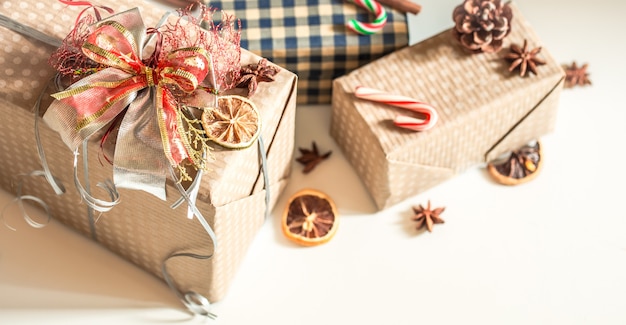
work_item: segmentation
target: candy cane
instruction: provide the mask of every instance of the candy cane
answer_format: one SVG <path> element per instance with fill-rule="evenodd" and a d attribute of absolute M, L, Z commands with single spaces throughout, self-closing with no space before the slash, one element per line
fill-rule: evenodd
<path fill-rule="evenodd" d="M 359 86 L 355 89 L 354 95 L 358 98 L 402 108 L 416 112 L 425 116 L 425 118 L 418 118 L 401 115 L 399 115 L 394 119 L 394 123 L 396 126 L 416 131 L 424 131 L 433 127 L 438 120 L 438 115 L 434 107 L 426 103 L 418 101 L 412 98 L 388 93 L 376 89 Z"/>
<path fill-rule="evenodd" d="M 371 35 L 381 30 L 384 26 L 387 20 L 387 14 L 384 8 L 381 4 L 374 0 L 353 0 L 355 4 L 368 10 L 376 15 L 375 20 L 371 23 L 366 23 L 360 22 L 355 19 L 351 19 L 346 25 L 349 29 L 357 33 L 364 35 Z"/>

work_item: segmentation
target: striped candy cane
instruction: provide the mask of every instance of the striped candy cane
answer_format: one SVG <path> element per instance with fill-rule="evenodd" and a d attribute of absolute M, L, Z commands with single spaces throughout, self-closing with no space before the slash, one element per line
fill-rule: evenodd
<path fill-rule="evenodd" d="M 359 86 L 355 89 L 354 95 L 358 98 L 381 103 L 413 111 L 425 116 L 422 118 L 418 118 L 402 115 L 398 115 L 394 120 L 394 124 L 399 127 L 417 131 L 424 131 L 433 127 L 438 120 L 438 115 L 434 107 L 426 103 L 418 101 L 412 98 L 388 93 L 376 89 Z"/>
<path fill-rule="evenodd" d="M 357 33 L 364 35 L 371 35 L 381 30 L 384 26 L 387 20 L 387 14 L 384 8 L 381 4 L 374 0 L 353 0 L 355 4 L 366 9 L 370 12 L 375 14 L 376 16 L 375 20 L 371 23 L 366 23 L 360 22 L 355 19 L 351 19 L 346 25 L 349 29 Z"/>

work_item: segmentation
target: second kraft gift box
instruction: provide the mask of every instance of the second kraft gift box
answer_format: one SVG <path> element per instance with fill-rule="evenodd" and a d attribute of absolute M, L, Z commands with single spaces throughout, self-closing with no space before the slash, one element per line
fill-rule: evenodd
<path fill-rule="evenodd" d="M 504 41 L 505 48 L 496 53 L 472 53 L 463 48 L 449 29 L 419 43 L 398 51 L 334 80 L 333 93 L 331 134 L 361 178 L 378 208 L 383 209 L 450 179 L 470 167 L 488 162 L 505 153 L 552 132 L 555 126 L 560 95 L 564 78 L 563 70 L 550 54 L 548 44 L 543 44 L 516 6 L 511 3 L 513 18 L 511 32 Z M 376 88 L 389 93 L 410 97 L 430 104 L 436 108 L 440 119 L 433 128 L 422 132 L 416 132 L 396 127 L 392 121 L 397 114 L 411 114 L 397 107 L 356 98 L 353 92 L 357 86 Z M 503 58 L 511 44 L 523 44 L 526 39 L 531 47 L 543 47 L 539 55 L 547 64 L 537 67 L 538 75 L 530 74 L 520 78 L 518 71 L 509 71 L 510 63 Z"/>

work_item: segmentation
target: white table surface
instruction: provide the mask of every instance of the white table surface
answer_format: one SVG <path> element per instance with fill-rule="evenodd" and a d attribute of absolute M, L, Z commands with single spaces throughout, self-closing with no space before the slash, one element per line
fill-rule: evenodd
<path fill-rule="evenodd" d="M 626 129 L 624 41 L 626 2 L 615 0 L 577 1 L 555 0 L 525 0 L 516 2 L 553 56 L 561 63 L 588 62 L 593 86 L 563 90 L 555 133 L 543 137 L 545 166 L 537 180 L 515 187 L 496 185 L 479 165 L 453 179 L 378 213 L 360 181 L 329 134 L 330 106 L 297 107 L 296 146 L 308 146 L 314 139 L 322 150 L 333 150 L 332 157 L 308 175 L 301 174 L 301 165 L 294 163 L 293 178 L 245 258 L 225 299 L 213 305 L 218 321 L 189 317 L 165 284 L 54 221 L 42 229 L 33 229 L 18 219 L 15 210 L 8 209 L 5 216 L 19 229 L 14 232 L 0 225 L 0 324 L 419 324 L 626 324 L 626 210 L 623 186 L 626 182 L 624 144 Z M 335 199 L 341 214 L 340 230 L 328 244 L 311 248 L 296 247 L 283 237 L 278 222 L 288 196 L 305 187 L 319 188 Z M 423 12 L 411 18 L 411 44 L 452 26 L 451 12 L 461 0 L 422 0 Z M 437 225 L 432 233 L 415 231 L 410 206 L 429 201 L 446 207 L 444 225 Z M 13 199 L 7 192 L 0 191 L 0 208 Z"/>

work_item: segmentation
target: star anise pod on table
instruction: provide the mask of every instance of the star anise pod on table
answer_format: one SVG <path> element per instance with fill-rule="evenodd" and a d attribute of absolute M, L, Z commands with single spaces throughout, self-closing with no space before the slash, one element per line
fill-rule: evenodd
<path fill-rule="evenodd" d="M 259 82 L 271 82 L 275 80 L 274 77 L 279 71 L 277 67 L 269 64 L 267 59 L 263 58 L 256 64 L 250 64 L 245 67 L 241 68 L 240 77 L 236 84 L 237 88 L 248 88 L 248 96 L 252 96 L 256 91 Z"/>
<path fill-rule="evenodd" d="M 538 47 L 530 50 L 528 46 L 528 42 L 525 38 L 522 48 L 515 44 L 510 45 L 510 52 L 504 57 L 507 59 L 512 61 L 508 71 L 512 71 L 519 68 L 521 77 L 525 76 L 528 70 L 537 76 L 537 66 L 546 64 L 546 61 L 536 56 L 540 53 L 542 48 Z"/>
<path fill-rule="evenodd" d="M 431 203 L 429 199 L 426 209 L 421 204 L 416 207 L 412 207 L 415 214 L 412 219 L 417 222 L 417 226 L 416 226 L 418 230 L 424 227 L 431 233 L 434 225 L 435 224 L 440 224 L 445 222 L 441 219 L 440 214 L 444 212 L 445 207 L 440 207 L 433 210 L 431 207 Z"/>
<path fill-rule="evenodd" d="M 301 156 L 295 160 L 304 165 L 303 173 L 308 173 L 313 170 L 316 166 L 331 155 L 332 151 L 329 151 L 322 155 L 320 155 L 317 146 L 313 140 L 312 145 L 312 149 L 300 148 L 299 149 Z"/>
<path fill-rule="evenodd" d="M 582 67 L 578 67 L 576 62 L 573 62 L 572 65 L 566 67 L 565 71 L 566 75 L 565 80 L 565 87 L 570 88 L 576 86 L 580 86 L 591 85 L 591 82 L 589 78 L 589 74 L 587 72 L 588 64 L 584 64 Z"/>

